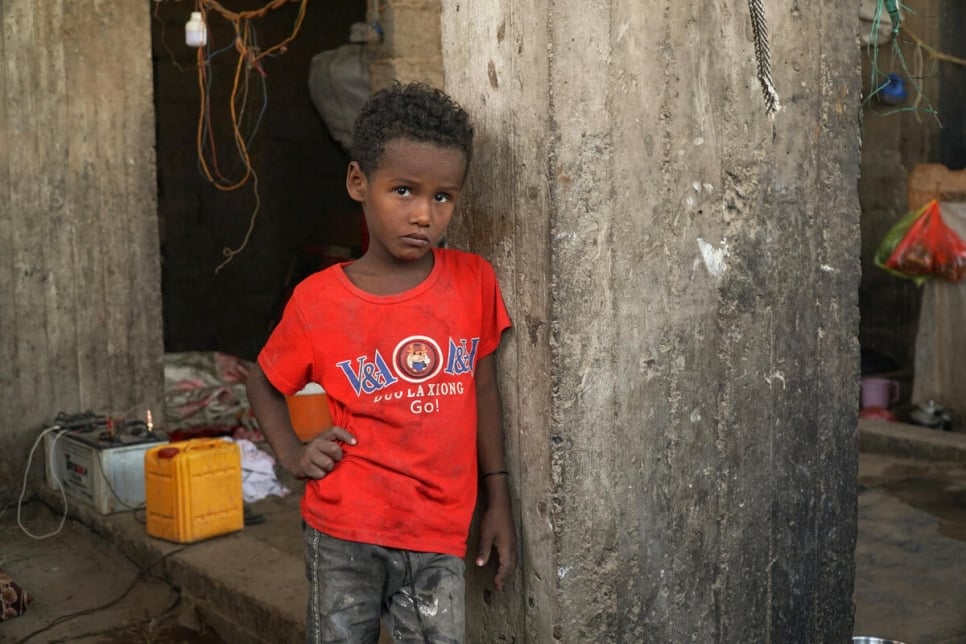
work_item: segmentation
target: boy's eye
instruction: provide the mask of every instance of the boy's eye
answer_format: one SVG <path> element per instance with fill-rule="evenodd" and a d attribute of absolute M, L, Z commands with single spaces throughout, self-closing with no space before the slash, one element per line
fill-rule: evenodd
<path fill-rule="evenodd" d="M 410 188 L 403 186 L 399 186 L 393 189 L 395 193 L 401 196 L 407 196 L 410 192 Z"/>
<path fill-rule="evenodd" d="M 450 195 L 446 193 L 437 193 L 434 197 L 435 201 L 439 203 L 445 203 L 450 201 L 451 199 Z"/>

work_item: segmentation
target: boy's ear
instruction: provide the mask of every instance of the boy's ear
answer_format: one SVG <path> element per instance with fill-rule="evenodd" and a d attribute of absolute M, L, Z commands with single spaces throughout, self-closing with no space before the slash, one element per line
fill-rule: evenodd
<path fill-rule="evenodd" d="M 346 182 L 347 192 L 352 199 L 358 202 L 364 202 L 366 194 L 367 180 L 365 174 L 357 162 L 351 161 L 348 167 Z"/>

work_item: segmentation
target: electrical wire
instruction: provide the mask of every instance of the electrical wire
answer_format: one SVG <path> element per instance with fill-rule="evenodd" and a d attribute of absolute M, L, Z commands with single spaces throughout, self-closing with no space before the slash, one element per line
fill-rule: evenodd
<path fill-rule="evenodd" d="M 136 506 L 133 506 L 124 501 L 116 491 L 111 481 L 107 476 L 102 458 L 102 450 L 97 449 L 96 451 L 101 476 L 115 500 L 122 506 L 127 509 L 126 511 L 135 512 L 145 508 L 144 502 Z"/>
<path fill-rule="evenodd" d="M 180 71 L 182 72 L 186 71 L 177 60 L 173 52 L 167 42 L 165 36 L 165 24 L 159 13 L 161 2 L 159 1 L 155 1 L 152 13 L 153 18 L 159 23 L 159 40 L 169 56 L 173 65 Z"/>
<path fill-rule="evenodd" d="M 260 208 L 260 196 L 258 190 L 258 181 L 257 176 L 253 171 L 253 190 L 255 201 L 255 206 L 250 216 L 248 227 L 242 242 L 237 248 L 233 249 L 225 246 L 222 251 L 225 258 L 215 269 L 216 274 L 230 262 L 234 257 L 245 249 L 249 241 L 255 225 L 258 212 Z"/>
<path fill-rule="evenodd" d="M 12 501 L 9 502 L 5 501 L 0 504 L 0 520 L 5 515 L 6 511 L 13 507 L 16 507 L 17 504 Z"/>
<path fill-rule="evenodd" d="M 25 468 L 22 487 L 17 504 L 17 523 L 22 532 L 33 539 L 40 540 L 55 536 L 63 530 L 68 514 L 68 504 L 64 486 L 57 475 L 54 456 L 57 443 L 64 435 L 78 435 L 83 432 L 68 429 L 59 424 L 45 429 L 39 434 L 32 447 Z M 57 432 L 51 443 L 48 455 L 49 473 L 61 495 L 63 504 L 63 513 L 58 528 L 44 535 L 35 535 L 22 522 L 22 508 L 33 456 L 37 448 L 47 435 Z M 121 601 L 131 592 L 142 576 L 168 557 L 183 551 L 188 547 L 196 544 L 188 544 L 165 554 L 146 567 L 139 569 L 134 578 L 125 590 L 115 599 L 103 605 L 78 611 L 58 617 L 46 626 L 28 635 L 19 641 L 22 644 L 37 636 L 66 621 L 108 609 Z M 143 505 L 132 507 L 120 498 L 106 474 L 100 450 L 96 450 L 101 477 L 117 501 L 135 513 L 144 509 Z M 170 612 L 180 601 L 180 594 L 176 589 L 174 602 L 157 617 L 162 617 Z M 123 418 L 144 405 L 135 405 L 123 414 Z M 69 421 L 72 417 L 61 414 L 57 418 Z M 89 413 L 84 419 L 97 418 Z M 6 506 L 0 516 L 7 510 Z"/>
<path fill-rule="evenodd" d="M 212 52 L 208 43 L 198 49 L 196 56 L 199 93 L 199 110 L 196 139 L 198 166 L 203 177 L 220 191 L 233 191 L 252 181 L 255 204 L 249 218 L 248 226 L 240 245 L 234 248 L 224 246 L 222 253 L 225 259 L 213 270 L 216 274 L 248 246 L 262 202 L 258 188 L 258 179 L 250 153 L 250 147 L 267 108 L 268 100 L 266 78 L 267 74 L 261 62 L 263 58 L 284 53 L 288 44 L 298 35 L 305 18 L 308 0 L 301 0 L 291 33 L 277 43 L 263 50 L 259 45 L 253 21 L 266 15 L 269 11 L 282 8 L 290 0 L 271 0 L 259 9 L 239 12 L 231 11 L 215 0 L 195 0 L 194 5 L 207 25 L 209 15 L 217 14 L 230 23 L 235 34 L 231 44 Z M 239 162 L 232 171 L 225 173 L 221 170 L 214 131 L 210 95 L 212 76 L 212 59 L 233 47 L 238 52 L 228 104 L 231 135 Z M 250 78 L 254 72 L 261 78 L 262 94 L 262 106 L 251 127 L 247 129 L 246 115 L 249 102 Z M 238 165 L 243 169 L 239 177 L 236 173 Z"/>
<path fill-rule="evenodd" d="M 225 246 L 221 251 L 225 259 L 214 269 L 216 274 L 248 246 L 261 205 L 257 176 L 249 150 L 267 109 L 268 101 L 266 78 L 267 74 L 261 62 L 265 57 L 275 57 L 285 52 L 288 44 L 296 38 L 305 19 L 308 0 L 300 0 L 298 9 L 291 32 L 277 43 L 264 49 L 258 43 L 253 21 L 263 17 L 270 11 L 283 8 L 291 0 L 271 0 L 258 9 L 245 11 L 231 11 L 215 0 L 194 0 L 193 5 L 207 25 L 210 15 L 218 15 L 231 24 L 234 34 L 232 42 L 212 52 L 210 43 L 198 48 L 196 58 L 199 93 L 199 109 L 196 138 L 197 163 L 201 175 L 220 191 L 233 191 L 252 181 L 255 202 L 242 243 L 234 248 Z M 232 49 L 237 52 L 238 59 L 235 65 L 228 105 L 231 136 L 239 161 L 231 172 L 222 172 L 215 136 L 211 101 L 212 59 Z M 262 103 L 257 118 L 245 120 L 249 100 L 250 76 L 256 72 L 261 79 Z M 184 70 L 176 61 L 164 37 L 164 23 L 159 14 L 160 0 L 155 0 L 153 14 L 160 24 L 161 43 L 179 69 Z M 239 167 L 243 169 L 239 176 L 235 173 Z"/>
<path fill-rule="evenodd" d="M 31 633 L 19 640 L 17 644 L 24 644 L 36 636 L 47 631 L 56 626 L 70 620 L 87 615 L 93 614 L 107 609 L 119 603 L 130 593 L 144 575 L 157 565 L 169 557 L 182 552 L 195 544 L 188 544 L 164 554 L 149 565 L 139 569 L 130 583 L 118 597 L 100 606 L 84 609 L 57 617 L 46 626 Z M 180 590 L 172 588 L 176 596 L 175 600 L 159 617 L 163 616 L 171 611 L 180 602 Z M 152 576 L 168 583 L 163 577 L 151 573 Z"/>
<path fill-rule="evenodd" d="M 307 1 L 301 1 L 291 34 L 274 45 L 263 50 L 258 45 L 252 20 L 263 16 L 269 11 L 286 5 L 288 0 L 272 0 L 258 10 L 239 12 L 231 12 L 214 0 L 196 0 L 195 7 L 206 22 L 209 12 L 215 11 L 231 23 L 235 35 L 233 43 L 238 53 L 229 101 L 231 129 L 237 152 L 245 167 L 245 173 L 239 179 L 229 180 L 214 176 L 205 157 L 204 136 L 206 124 L 210 130 L 210 104 L 207 90 L 209 83 L 205 78 L 210 75 L 210 60 L 224 49 L 208 55 L 208 45 L 198 48 L 197 57 L 198 81 L 201 97 L 196 142 L 204 176 L 220 190 L 229 191 L 239 188 L 251 178 L 252 166 L 248 145 L 251 137 L 242 134 L 244 109 L 247 97 L 248 78 L 254 71 L 264 77 L 266 73 L 260 61 L 265 57 L 281 51 L 297 36 L 305 17 Z M 217 158 L 216 150 L 211 149 L 213 160 Z M 239 88 L 243 91 L 239 97 Z M 267 97 L 262 101 L 267 104 Z"/>
<path fill-rule="evenodd" d="M 116 420 L 121 421 L 125 420 L 134 412 L 142 409 L 150 415 L 150 404 L 146 402 L 142 402 L 136 404 L 119 414 L 112 417 Z"/>
<path fill-rule="evenodd" d="M 57 474 L 55 451 L 58 441 L 65 435 L 79 435 L 83 432 L 70 429 L 64 425 L 95 422 L 99 418 L 90 413 L 84 415 L 73 416 L 59 414 L 57 419 L 59 423 L 45 429 L 36 438 L 28 456 L 19 497 L 17 503 L 17 523 L 22 532 L 33 539 L 41 540 L 55 536 L 62 531 L 69 513 L 66 489 Z M 46 435 L 54 432 L 58 432 L 51 442 L 47 457 L 47 463 L 49 467 L 49 474 L 61 496 L 63 511 L 58 527 L 47 534 L 37 535 L 31 532 L 24 524 L 22 518 L 22 509 L 34 453 Z M 128 511 L 136 512 L 145 508 L 143 504 L 132 506 L 120 497 L 107 475 L 101 450 L 95 448 L 101 480 L 105 483 L 115 500 Z M 146 404 L 140 403 L 131 407 L 119 416 L 106 419 L 109 423 L 122 420 L 139 408 L 147 408 Z M 9 506 L 5 506 L 0 513 L 0 518 L 4 515 Z"/>
<path fill-rule="evenodd" d="M 28 477 L 34 453 L 37 447 L 46 435 L 55 432 L 59 432 L 54 438 L 50 446 L 50 451 L 48 455 L 48 463 L 53 463 L 53 455 L 57 440 L 67 431 L 57 424 L 42 431 L 35 441 L 29 453 L 27 463 L 25 467 L 22 488 L 17 504 L 17 524 L 24 534 L 36 540 L 42 540 L 59 534 L 65 525 L 68 514 L 67 500 L 64 486 L 57 476 L 55 468 L 51 465 L 51 475 L 61 495 L 63 504 L 63 513 L 58 527 L 53 531 L 43 535 L 35 535 L 22 523 L 22 510 L 23 500 L 26 493 Z"/>

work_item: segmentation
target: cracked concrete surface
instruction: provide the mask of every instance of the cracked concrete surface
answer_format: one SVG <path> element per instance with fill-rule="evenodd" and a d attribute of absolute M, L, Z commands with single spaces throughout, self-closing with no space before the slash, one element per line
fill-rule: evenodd
<path fill-rule="evenodd" d="M 137 512 L 102 516 L 84 507 L 71 506 L 71 517 L 56 536 L 42 540 L 31 539 L 17 526 L 17 506 L 8 506 L 0 517 L 0 566 L 35 597 L 26 614 L 0 624 L 0 641 L 105 644 L 138 641 L 160 643 L 301 642 L 305 582 L 303 576 L 297 490 L 287 498 L 271 497 L 249 506 L 265 520 L 240 532 L 184 547 L 147 537 Z M 966 641 L 966 522 L 966 451 L 941 451 L 946 460 L 933 459 L 938 441 L 959 445 L 963 435 L 922 434 L 922 428 L 859 423 L 864 449 L 860 455 L 855 597 L 855 634 L 889 637 L 911 644 L 952 644 Z M 36 497 L 22 508 L 22 523 L 36 535 L 55 530 L 59 522 L 59 495 L 38 487 Z M 904 437 L 901 443 L 872 440 L 881 428 L 883 435 Z M 926 448 L 916 453 L 917 437 Z"/>

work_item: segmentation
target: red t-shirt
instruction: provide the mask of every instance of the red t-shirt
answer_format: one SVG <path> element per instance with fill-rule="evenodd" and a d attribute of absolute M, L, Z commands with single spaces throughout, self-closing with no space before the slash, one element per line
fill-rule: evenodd
<path fill-rule="evenodd" d="M 257 358 L 270 383 L 289 396 L 311 381 L 321 384 L 328 394 L 333 422 L 357 437 L 357 446 L 343 445 L 344 457 L 324 479 L 308 482 L 302 502 L 303 519 L 314 528 L 336 538 L 397 548 L 463 556 L 477 492 L 477 407 L 474 372 L 478 359 L 494 352 L 510 323 L 492 266 L 479 256 L 450 249 L 434 249 L 435 265 L 426 280 L 411 290 L 388 296 L 372 295 L 353 286 L 340 264 L 312 275 L 296 287 L 281 320 Z"/>

